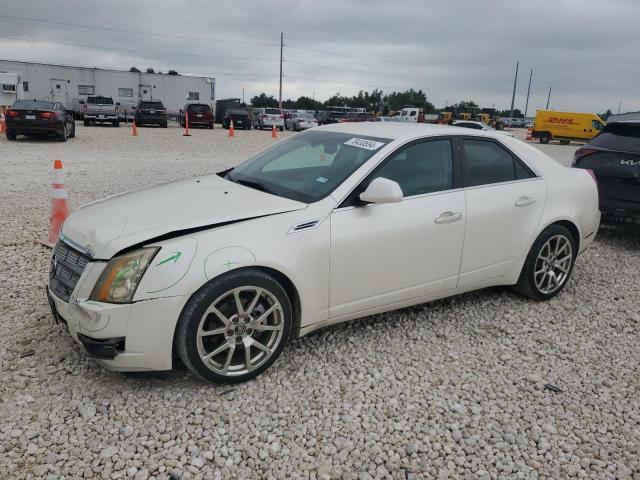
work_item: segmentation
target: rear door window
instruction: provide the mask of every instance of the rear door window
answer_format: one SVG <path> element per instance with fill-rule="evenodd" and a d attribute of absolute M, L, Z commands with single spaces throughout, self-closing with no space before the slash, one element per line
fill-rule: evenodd
<path fill-rule="evenodd" d="M 201 104 L 197 104 L 199 105 L 189 105 L 187 108 L 188 111 L 192 113 L 207 113 L 211 111 L 211 108 L 207 105 Z"/>
<path fill-rule="evenodd" d="M 463 185 L 468 187 L 500 183 L 529 178 L 534 176 L 530 170 L 507 150 L 493 141 L 488 140 L 462 139 L 463 161 Z"/>

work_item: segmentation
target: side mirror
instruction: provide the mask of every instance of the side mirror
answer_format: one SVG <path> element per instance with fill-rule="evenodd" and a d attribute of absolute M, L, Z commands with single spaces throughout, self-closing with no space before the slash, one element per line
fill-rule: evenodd
<path fill-rule="evenodd" d="M 381 177 L 377 177 L 368 186 L 365 191 L 361 193 L 359 197 L 361 201 L 378 204 L 395 203 L 402 201 L 403 197 L 403 193 L 400 186 L 397 182 Z"/>

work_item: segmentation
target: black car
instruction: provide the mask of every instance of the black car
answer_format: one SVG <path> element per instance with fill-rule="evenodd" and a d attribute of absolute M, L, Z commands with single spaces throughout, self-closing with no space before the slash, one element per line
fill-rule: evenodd
<path fill-rule="evenodd" d="M 148 125 L 157 125 L 167 129 L 167 117 L 166 110 L 161 101 L 139 101 L 136 107 L 135 116 L 134 118 L 137 126 Z"/>
<path fill-rule="evenodd" d="M 318 111 L 315 115 L 319 125 L 333 124 L 338 123 L 344 118 L 345 114 L 341 112 L 329 111 Z"/>
<path fill-rule="evenodd" d="M 222 124 L 224 128 L 228 129 L 232 120 L 233 122 L 234 128 L 243 129 L 251 129 L 252 124 L 251 119 L 248 111 L 242 108 L 228 108 L 224 116 Z"/>
<path fill-rule="evenodd" d="M 73 116 L 61 103 L 44 100 L 17 100 L 5 114 L 6 126 L 6 136 L 8 140 L 16 140 L 17 135 L 36 136 L 53 136 L 63 142 L 70 138 L 75 137 L 75 124 Z"/>
<path fill-rule="evenodd" d="M 206 104 L 199 104 L 193 103 L 185 105 L 180 116 L 180 125 L 185 126 L 185 120 L 188 115 L 189 127 L 205 127 L 210 129 L 214 129 L 214 119 L 212 110 L 210 105 Z"/>
<path fill-rule="evenodd" d="M 573 167 L 591 170 L 598 185 L 600 210 L 603 224 L 622 224 L 640 226 L 640 120 L 610 123 L 605 126 L 601 133 L 576 151 L 572 165 Z"/>

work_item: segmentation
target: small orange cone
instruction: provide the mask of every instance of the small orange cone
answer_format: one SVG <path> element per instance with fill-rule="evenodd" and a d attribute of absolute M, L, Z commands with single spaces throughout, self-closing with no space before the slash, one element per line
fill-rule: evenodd
<path fill-rule="evenodd" d="M 235 137 L 234 126 L 233 127 L 233 122 L 231 119 L 230 124 L 229 133 L 229 137 Z"/>
<path fill-rule="evenodd" d="M 275 139 L 279 137 L 277 137 L 277 133 L 275 125 L 276 124 L 272 125 L 272 135 L 271 133 L 272 138 L 274 138 Z"/>
<path fill-rule="evenodd" d="M 532 130 L 533 130 L 530 126 L 528 129 L 527 127 L 526 141 L 532 141 Z"/>
<path fill-rule="evenodd" d="M 5 133 L 6 131 L 6 124 L 4 114 L 0 115 L 0 134 Z"/>
<path fill-rule="evenodd" d="M 132 136 L 136 137 L 138 136 L 138 132 L 136 124 L 134 119 L 132 126 Z"/>
<path fill-rule="evenodd" d="M 58 240 L 62 226 L 69 214 L 69 206 L 67 192 L 65 185 L 65 179 L 61 160 L 55 159 L 54 166 L 53 190 L 50 202 L 50 221 L 48 238 L 40 241 L 40 243 L 50 248 L 54 247 Z"/>
<path fill-rule="evenodd" d="M 190 136 L 192 135 L 189 133 L 189 119 L 188 112 L 185 111 L 185 134 L 184 132 L 183 136 Z"/>

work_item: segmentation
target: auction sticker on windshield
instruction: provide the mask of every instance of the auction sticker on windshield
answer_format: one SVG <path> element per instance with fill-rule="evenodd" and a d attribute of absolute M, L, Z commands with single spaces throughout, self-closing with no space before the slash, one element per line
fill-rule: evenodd
<path fill-rule="evenodd" d="M 365 139 L 357 138 L 352 138 L 345 142 L 344 144 L 368 150 L 376 150 L 385 144 L 384 143 Z"/>

